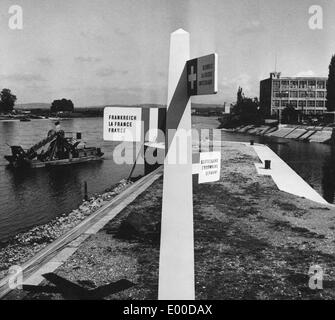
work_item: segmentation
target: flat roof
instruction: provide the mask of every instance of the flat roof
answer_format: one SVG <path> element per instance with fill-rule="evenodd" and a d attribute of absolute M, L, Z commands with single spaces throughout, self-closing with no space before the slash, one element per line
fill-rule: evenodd
<path fill-rule="evenodd" d="M 272 78 L 270 79 L 277 80 L 306 80 L 304 79 L 309 80 L 318 80 L 318 79 L 322 80 L 326 80 L 329 78 L 325 77 L 281 77 L 279 78 Z"/>
<path fill-rule="evenodd" d="M 274 78 L 269 77 L 261 80 L 259 81 L 274 80 L 328 80 L 328 78 L 326 77 L 282 77 L 278 78 L 272 77 Z"/>

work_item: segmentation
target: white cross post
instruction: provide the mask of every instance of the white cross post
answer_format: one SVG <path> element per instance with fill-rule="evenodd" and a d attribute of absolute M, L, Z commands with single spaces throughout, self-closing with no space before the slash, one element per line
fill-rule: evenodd
<path fill-rule="evenodd" d="M 194 274 L 194 249 L 193 226 L 193 202 L 192 179 L 192 150 L 191 127 L 191 105 L 187 88 L 188 79 L 187 77 L 186 62 L 190 57 L 189 33 L 180 29 L 171 34 L 170 49 L 168 91 L 166 130 L 167 135 L 166 146 L 167 153 L 165 158 L 164 169 L 161 232 L 158 299 L 163 300 L 195 300 Z M 169 129 L 177 128 L 177 132 L 184 131 L 188 136 L 188 142 L 186 146 L 187 163 L 182 164 L 169 162 L 169 157 L 174 158 L 177 152 L 178 145 L 176 136 L 169 136 Z"/>
<path fill-rule="evenodd" d="M 191 89 L 193 90 L 194 88 L 194 84 L 197 79 L 197 76 L 195 72 L 194 74 L 194 68 L 195 67 L 191 66 L 191 72 L 188 77 L 188 80 L 191 84 Z"/>
<path fill-rule="evenodd" d="M 180 29 L 171 34 L 170 47 L 168 93 L 166 121 L 166 132 L 167 136 L 165 145 L 166 151 L 164 168 L 161 231 L 158 299 L 163 300 L 195 300 L 194 264 L 193 204 L 192 175 L 192 145 L 191 106 L 190 95 L 215 94 L 217 90 L 217 55 L 213 54 L 189 60 L 190 52 L 190 46 L 189 33 Z M 209 179 L 203 179 L 201 173 L 205 174 L 202 170 L 199 174 L 201 182 Z M 187 159 L 181 159 L 179 154 L 184 154 Z M 185 143 L 181 145 L 179 140 L 180 136 Z"/>

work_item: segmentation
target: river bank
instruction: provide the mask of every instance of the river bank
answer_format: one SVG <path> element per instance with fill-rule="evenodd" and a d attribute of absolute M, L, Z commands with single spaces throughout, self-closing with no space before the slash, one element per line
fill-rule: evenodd
<path fill-rule="evenodd" d="M 48 131 L 54 128 L 54 122 L 49 120 L 33 120 L 29 122 L 12 121 L 0 122 L 0 242 L 11 238 L 15 235 L 31 228 L 38 224 L 44 224 L 65 213 L 69 213 L 80 205 L 84 196 L 84 185 L 86 181 L 89 195 L 98 194 L 109 188 L 128 176 L 132 166 L 126 163 L 120 165 L 115 162 L 113 154 L 117 142 L 103 141 L 101 118 L 87 118 L 83 119 L 69 119 L 61 122 L 61 128 L 66 132 L 82 132 L 82 143 L 100 148 L 104 154 L 104 161 L 95 161 L 69 166 L 63 166 L 51 168 L 40 168 L 28 170 L 12 170 L 7 167 L 8 163 L 4 156 L 12 153 L 8 145 L 19 145 L 25 150 L 30 148 L 39 141 L 46 138 Z M 134 176 L 143 174 L 143 166 L 139 165 L 135 170 Z M 132 144 L 128 143 L 126 148 L 132 149 Z"/>
<path fill-rule="evenodd" d="M 297 125 L 281 124 L 283 125 L 276 126 L 264 125 L 260 126 L 250 125 L 243 125 L 233 129 L 222 129 L 228 132 L 234 132 L 258 136 L 279 137 L 277 138 L 293 139 L 298 141 L 311 142 L 315 142 L 329 144 L 334 144 L 335 142 L 334 128 L 325 126 L 313 126 Z"/>
<path fill-rule="evenodd" d="M 0 279 L 6 276 L 10 267 L 14 265 L 20 265 L 25 262 L 52 242 L 84 220 L 101 207 L 123 191 L 132 184 L 132 181 L 122 180 L 120 182 L 108 189 L 106 189 L 104 193 L 94 195 L 87 201 L 83 200 L 83 203 L 76 209 L 57 217 L 48 223 L 36 226 L 25 232 L 22 232 L 14 236 L 14 237 L 3 243 L 0 242 Z"/>
<path fill-rule="evenodd" d="M 253 148 L 242 143 L 233 143 L 223 142 L 221 147 L 222 157 L 220 181 L 198 185 L 195 178 L 193 187 L 194 211 L 195 266 L 196 299 L 334 299 L 335 269 L 334 227 L 335 217 L 335 210 L 333 206 L 320 204 L 279 190 L 272 179 L 268 176 L 258 174 L 255 165 L 259 160 Z M 104 228 L 84 241 L 79 248 L 55 273 L 89 288 L 100 286 L 120 279 L 126 279 L 136 284 L 133 288 L 109 297 L 107 299 L 157 299 L 162 182 L 162 178 L 155 182 L 112 220 L 106 224 Z M 311 290 L 308 285 L 309 278 L 308 274 L 310 266 L 318 264 L 325 270 L 323 286 L 323 290 Z M 62 299 L 59 294 L 46 293 L 30 294 L 17 290 L 10 294 L 7 299 Z"/>

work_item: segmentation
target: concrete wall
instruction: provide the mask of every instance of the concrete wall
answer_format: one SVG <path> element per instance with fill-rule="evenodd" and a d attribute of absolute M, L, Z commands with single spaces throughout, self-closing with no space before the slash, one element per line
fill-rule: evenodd
<path fill-rule="evenodd" d="M 309 140 L 310 137 L 318 131 L 312 130 L 307 130 L 306 133 L 299 137 L 298 140 Z"/>
<path fill-rule="evenodd" d="M 264 125 L 257 127 L 253 125 L 248 125 L 239 127 L 234 130 L 235 132 L 251 134 L 256 135 L 261 135 L 278 137 L 283 138 L 302 140 L 313 142 L 326 143 L 335 143 L 335 133 L 332 138 L 334 128 L 328 127 L 301 126 L 293 125 L 280 125 L 279 128 Z"/>
<path fill-rule="evenodd" d="M 265 135 L 269 135 L 269 134 L 274 132 L 278 130 L 278 128 L 276 127 L 271 127 L 263 134 Z"/>
<path fill-rule="evenodd" d="M 249 125 L 244 127 L 243 128 L 238 130 L 238 132 L 245 133 L 249 130 L 255 127 L 253 125 Z"/>
<path fill-rule="evenodd" d="M 312 142 L 317 142 L 322 143 L 327 142 L 331 139 L 332 135 L 332 131 L 327 131 L 321 130 L 323 131 L 318 131 L 310 137 L 309 141 Z"/>
<path fill-rule="evenodd" d="M 286 136 L 284 137 L 287 138 L 292 139 L 296 139 L 303 135 L 307 132 L 305 129 L 297 128 L 294 130 Z"/>
<path fill-rule="evenodd" d="M 286 136 L 294 130 L 295 130 L 295 128 L 287 127 L 283 127 L 279 129 L 278 130 L 268 134 L 266 134 L 264 135 L 279 137 L 284 137 Z"/>

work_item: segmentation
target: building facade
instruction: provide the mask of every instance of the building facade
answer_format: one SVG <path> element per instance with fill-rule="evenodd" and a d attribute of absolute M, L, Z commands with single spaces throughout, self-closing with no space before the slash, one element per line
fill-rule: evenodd
<path fill-rule="evenodd" d="M 281 118 L 281 113 L 283 109 L 288 106 L 293 106 L 296 110 L 300 111 L 304 114 L 315 115 L 324 113 L 326 110 L 326 93 L 327 77 L 281 77 L 281 73 L 277 72 L 271 72 L 269 78 L 260 81 L 260 108 L 266 116 L 275 115 Z"/>

